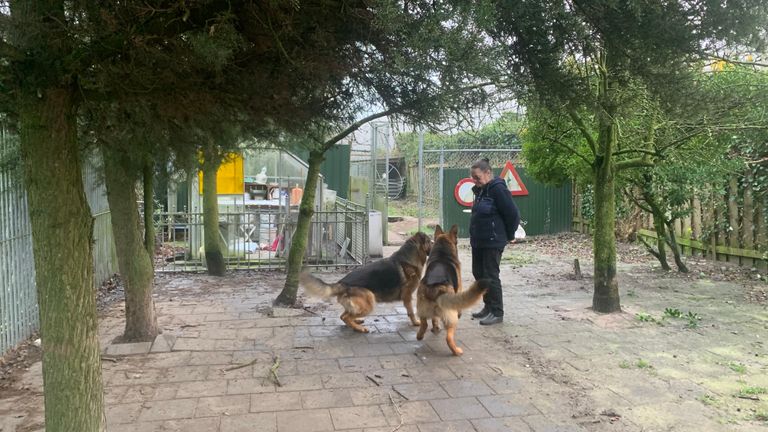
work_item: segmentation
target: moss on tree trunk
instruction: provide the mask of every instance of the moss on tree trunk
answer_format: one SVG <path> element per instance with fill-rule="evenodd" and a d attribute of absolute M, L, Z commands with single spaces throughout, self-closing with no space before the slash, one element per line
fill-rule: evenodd
<path fill-rule="evenodd" d="M 126 320 L 123 341 L 151 341 L 159 334 L 153 298 L 153 281 L 154 271 L 151 257 L 144 245 L 135 188 L 137 175 L 130 169 L 126 169 L 119 161 L 116 154 L 104 150 L 105 181 L 111 213 L 113 231 L 120 273 L 125 284 L 125 304 Z"/>
<path fill-rule="evenodd" d="M 97 317 L 93 279 L 92 246 L 93 219 L 83 188 L 77 132 L 76 110 L 73 90 L 66 88 L 50 88 L 19 96 L 20 139 L 32 234 L 42 342 L 45 415 L 45 426 L 47 432 L 94 432 L 104 430 L 104 407 Z"/>
<path fill-rule="evenodd" d="M 308 171 L 304 191 L 301 202 L 296 229 L 291 242 L 289 254 L 286 281 L 283 289 L 275 301 L 276 305 L 293 305 L 296 301 L 300 274 L 303 260 L 306 250 L 311 222 L 314 211 L 314 205 L 320 169 L 324 157 L 322 151 L 311 151 L 308 162 Z"/>
<path fill-rule="evenodd" d="M 213 158 L 206 158 L 203 164 L 203 197 L 204 241 L 205 257 L 207 270 L 209 275 L 218 276 L 224 276 L 226 269 L 226 264 L 224 260 L 222 242 L 220 238 L 218 205 L 217 194 L 217 172 L 221 162 Z"/>

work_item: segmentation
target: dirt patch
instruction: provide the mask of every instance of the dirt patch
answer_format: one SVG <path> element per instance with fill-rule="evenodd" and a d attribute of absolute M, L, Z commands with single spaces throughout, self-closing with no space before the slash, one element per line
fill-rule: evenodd
<path fill-rule="evenodd" d="M 120 301 L 124 300 L 124 287 L 119 275 L 115 274 L 110 278 L 103 282 L 101 286 L 97 290 L 97 310 L 99 314 L 105 313 L 110 309 L 112 305 Z"/>
<path fill-rule="evenodd" d="M 2 391 L 4 397 L 25 393 L 28 389 L 16 386 L 23 374 L 34 364 L 42 360 L 42 350 L 35 342 L 39 336 L 35 333 L 34 335 L 11 350 L 4 356 L 0 359 L 0 391 Z"/>

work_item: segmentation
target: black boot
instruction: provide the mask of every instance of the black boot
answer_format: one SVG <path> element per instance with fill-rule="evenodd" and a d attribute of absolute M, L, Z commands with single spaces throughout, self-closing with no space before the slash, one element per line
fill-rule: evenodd
<path fill-rule="evenodd" d="M 481 319 L 487 316 L 490 312 L 490 311 L 487 306 L 484 306 L 482 310 L 478 312 L 474 313 L 472 313 L 472 319 Z"/>

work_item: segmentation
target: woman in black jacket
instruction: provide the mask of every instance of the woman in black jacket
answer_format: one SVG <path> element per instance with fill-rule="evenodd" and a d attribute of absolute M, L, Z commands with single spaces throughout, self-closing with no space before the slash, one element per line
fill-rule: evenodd
<path fill-rule="evenodd" d="M 472 251 L 472 271 L 476 280 L 491 279 L 491 287 L 484 296 L 484 308 L 479 312 L 471 314 L 473 318 L 480 319 L 480 325 L 490 325 L 502 322 L 504 313 L 501 282 L 499 278 L 501 256 L 506 245 L 514 242 L 514 237 L 520 221 L 518 210 L 504 180 L 493 175 L 488 159 L 484 158 L 473 163 L 470 173 L 475 185 L 473 189 L 475 197 L 472 209 L 470 225 L 470 240 Z"/>

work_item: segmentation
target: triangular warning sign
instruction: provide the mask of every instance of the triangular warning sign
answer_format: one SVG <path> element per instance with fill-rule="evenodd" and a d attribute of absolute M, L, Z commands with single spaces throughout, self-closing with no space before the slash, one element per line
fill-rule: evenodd
<path fill-rule="evenodd" d="M 501 173 L 500 176 L 505 182 L 508 188 L 513 196 L 527 196 L 528 194 L 527 188 L 521 180 L 520 177 L 511 161 L 507 161 L 504 168 Z"/>

